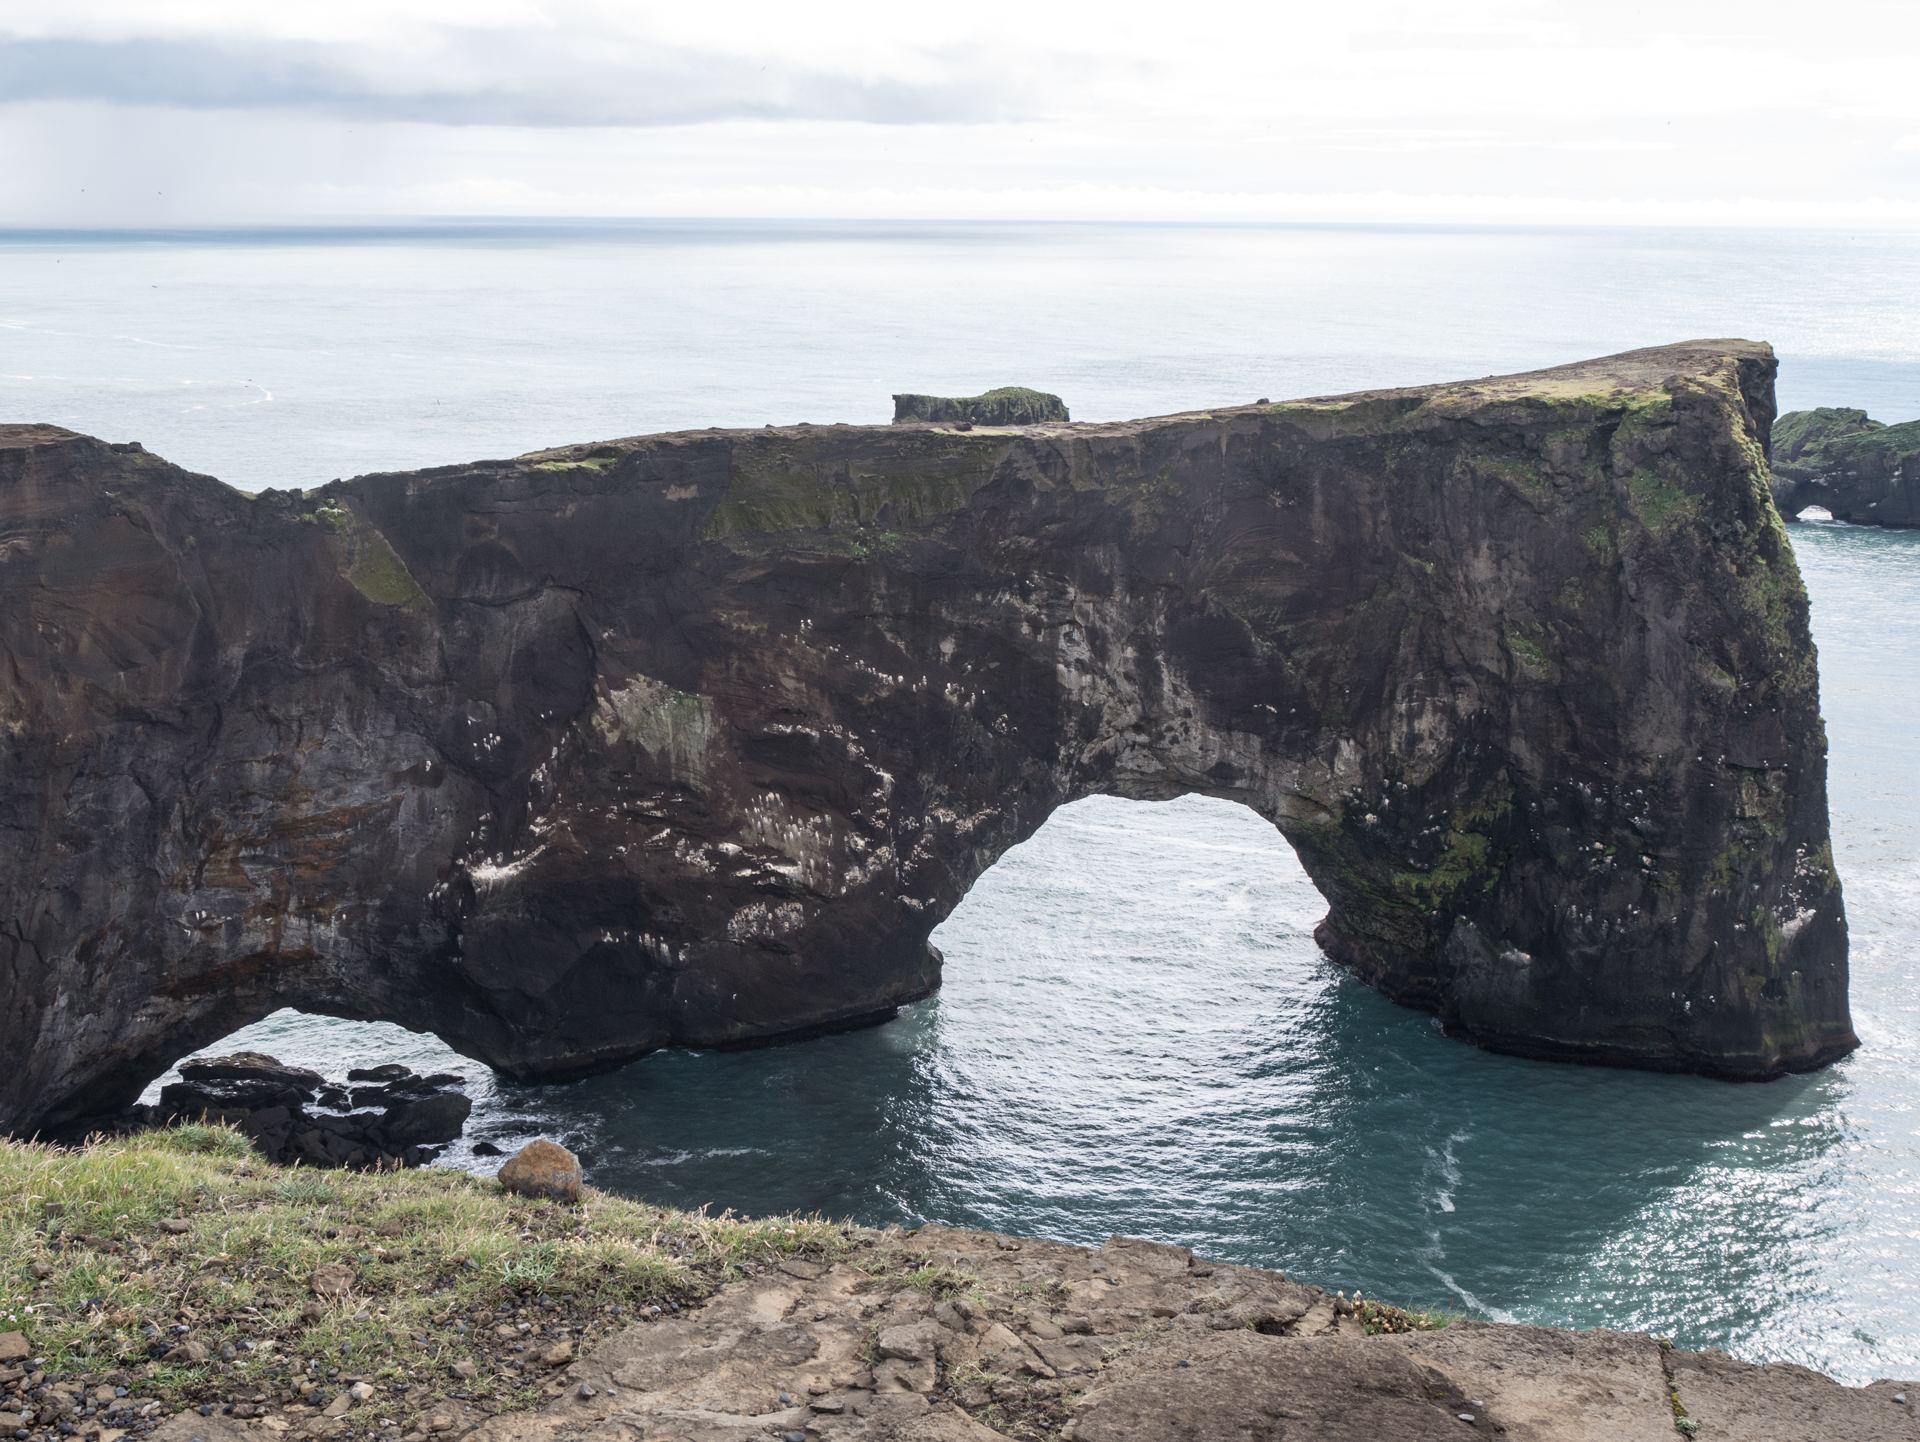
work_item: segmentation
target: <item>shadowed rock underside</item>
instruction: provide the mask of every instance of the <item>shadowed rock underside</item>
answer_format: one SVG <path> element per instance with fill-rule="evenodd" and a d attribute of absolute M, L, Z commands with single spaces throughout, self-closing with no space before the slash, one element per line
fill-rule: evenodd
<path fill-rule="evenodd" d="M 860 1024 L 935 990 L 940 963 L 927 938 L 980 874 L 1063 803 L 1086 795 L 1230 797 L 1275 822 L 1330 905 L 1321 944 L 1373 984 L 1482 1046 L 1530 1056 L 1757 1078 L 1818 1066 L 1850 1050 L 1844 915 L 1828 842 L 1824 747 L 1805 594 L 1767 483 L 1774 361 L 1765 345 L 1713 340 L 1515 377 L 1104 424 L 953 430 L 934 424 L 673 433 L 249 497 L 141 451 L 34 425 L 0 430 L 5 935 L 0 953 L 0 1123 L 22 1130 L 118 1107 L 176 1058 L 282 1006 L 421 1028 L 520 1079 L 577 1076 L 670 1044 L 736 1045 Z"/>

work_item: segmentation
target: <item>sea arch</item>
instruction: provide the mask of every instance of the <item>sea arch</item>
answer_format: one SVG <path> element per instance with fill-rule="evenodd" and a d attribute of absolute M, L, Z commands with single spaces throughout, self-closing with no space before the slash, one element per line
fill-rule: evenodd
<path fill-rule="evenodd" d="M 0 454 L 20 545 L 0 562 L 12 656 L 10 805 L 32 819 L 14 877 L 10 1039 L 31 1062 L 1 1085 L 8 1125 L 67 1120 L 118 1102 L 180 1055 L 281 1006 L 416 1026 L 523 1080 L 580 1075 L 669 1044 L 742 1045 L 876 1020 L 940 983 L 929 934 L 996 858 L 1076 797 L 1214 795 L 1245 803 L 1280 829 L 1329 905 L 1321 945 L 1374 985 L 1480 1045 L 1530 1056 L 1764 1079 L 1850 1051 L 1844 910 L 1827 840 L 1824 749 L 1804 591 L 1766 482 L 1774 361 L 1766 346 L 1715 340 L 1519 376 L 1100 425 L 807 427 L 646 437 L 247 498 L 146 456 L 47 428 L 18 428 Z"/>

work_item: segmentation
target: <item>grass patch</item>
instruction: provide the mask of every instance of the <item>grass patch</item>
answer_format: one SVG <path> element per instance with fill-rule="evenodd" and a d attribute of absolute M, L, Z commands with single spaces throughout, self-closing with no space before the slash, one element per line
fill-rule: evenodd
<path fill-rule="evenodd" d="M 680 1309 L 793 1255 L 823 1259 L 846 1251 L 849 1233 L 817 1218 L 740 1219 L 681 1212 L 589 1191 L 577 1208 L 511 1197 L 492 1182 L 447 1169 L 370 1173 L 287 1171 L 261 1162 L 241 1133 L 225 1126 L 192 1124 L 100 1141 L 79 1150 L 0 1140 L 0 1330 L 24 1330 L 44 1382 L 118 1380 L 129 1392 L 113 1425 L 147 1427 L 190 1404 L 323 1403 L 356 1378 L 374 1384 L 374 1396 L 351 1413 L 357 1433 L 389 1417 L 404 1423 L 447 1396 L 481 1413 L 521 1408 L 541 1398 L 549 1375 L 536 1354 L 566 1340 L 578 1355 L 649 1307 Z M 314 1274 L 331 1263 L 347 1270 L 346 1292 L 316 1296 Z"/>
<path fill-rule="evenodd" d="M 1354 1300 L 1351 1314 L 1365 1326 L 1368 1335 L 1394 1334 L 1418 1331 L 1441 1330 L 1465 1317 L 1464 1313 L 1444 1308 L 1403 1308 L 1371 1300 Z"/>

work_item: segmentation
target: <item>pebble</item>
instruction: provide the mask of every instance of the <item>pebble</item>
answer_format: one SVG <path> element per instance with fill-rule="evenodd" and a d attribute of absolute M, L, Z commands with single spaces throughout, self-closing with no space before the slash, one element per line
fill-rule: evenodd
<path fill-rule="evenodd" d="M 1475 1415 L 1471 1413 L 1466 1413 L 1462 1413 L 1456 1414 L 1459 1420 L 1470 1423 L 1475 1421 Z"/>
<path fill-rule="evenodd" d="M 590 1399 L 598 1395 L 597 1390 L 590 1383 L 582 1382 L 577 1389 L 577 1395 L 583 1399 Z"/>
<path fill-rule="evenodd" d="M 806 1442 L 806 1437 L 804 1431 L 790 1431 L 784 1434 L 783 1442 Z"/>
<path fill-rule="evenodd" d="M 1180 1368 L 1188 1368 L 1192 1365 L 1189 1360 L 1181 1359 L 1175 1365 Z"/>

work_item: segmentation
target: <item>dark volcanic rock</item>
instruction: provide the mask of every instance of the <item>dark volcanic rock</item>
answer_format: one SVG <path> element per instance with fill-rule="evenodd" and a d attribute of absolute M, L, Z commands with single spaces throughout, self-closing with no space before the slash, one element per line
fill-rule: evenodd
<path fill-rule="evenodd" d="M 1837 520 L 1899 528 L 1920 527 L 1920 421 L 1888 426 L 1870 419 L 1862 409 L 1820 408 L 1783 415 L 1776 424 L 1771 458 L 1773 495 L 1782 514 L 1791 518 L 1810 505 L 1824 507 Z"/>
<path fill-rule="evenodd" d="M 1519 377 L 1110 424 L 953 433 L 925 426 L 691 432 L 247 497 L 154 457 L 43 426 L 0 430 L 5 743 L 0 1010 L 0 1122 L 22 1130 L 121 1106 L 172 1060 L 280 1007 L 405 1023 L 525 1080 L 581 1075 L 671 1043 L 734 1045 L 875 1020 L 939 985 L 929 934 L 993 860 L 1077 796 L 1235 798 L 1277 824 L 1330 904 L 1322 944 L 1376 985 L 1482 1045 L 1527 1055 L 1758 1078 L 1819 1065 L 1850 1050 L 1844 913 L 1828 846 L 1824 746 L 1803 587 L 1767 486 L 1774 358 L 1750 342 L 1698 342 Z"/>
<path fill-rule="evenodd" d="M 471 1101 L 456 1089 L 466 1079 L 449 1073 L 423 1077 L 398 1064 L 351 1072 L 350 1077 L 378 1077 L 385 1086 L 354 1089 L 351 1100 L 356 1107 L 379 1107 L 342 1116 L 305 1110 L 310 1104 L 325 1107 L 347 1104 L 347 1094 L 314 1072 L 282 1066 L 275 1058 L 251 1052 L 233 1056 L 193 1060 L 180 1066 L 184 1081 L 163 1086 L 157 1106 L 131 1108 L 117 1115 L 87 1117 L 55 1126 L 52 1139 L 78 1141 L 94 1130 L 121 1132 L 182 1121 L 223 1120 L 240 1128 L 268 1160 L 365 1169 L 420 1165 L 437 1154 L 437 1145 L 458 1139 L 471 1112 Z"/>
<path fill-rule="evenodd" d="M 450 1142 L 458 1138 L 471 1111 L 471 1101 L 459 1093 L 439 1093 L 415 1100 L 401 1102 L 386 1111 L 382 1124 L 389 1143 L 400 1146 Z"/>
<path fill-rule="evenodd" d="M 401 1064 L 385 1064 L 374 1068 L 360 1068 L 350 1069 L 347 1073 L 347 1081 L 352 1082 L 374 1082 L 387 1083 L 414 1077 L 410 1069 Z"/>
<path fill-rule="evenodd" d="M 1067 407 L 1060 397 L 1022 387 L 1003 387 L 972 397 L 954 398 L 912 394 L 894 394 L 895 423 L 910 421 L 1007 426 L 1070 421 Z"/>
<path fill-rule="evenodd" d="M 223 1056 L 196 1058 L 181 1063 L 178 1069 L 183 1079 L 192 1082 L 221 1081 L 291 1088 L 309 1095 L 326 1082 L 319 1073 L 305 1069 L 285 1066 L 269 1055 L 252 1052 L 241 1052 Z M 392 1069 L 396 1076 L 409 1075 L 407 1068 L 398 1067 Z"/>
<path fill-rule="evenodd" d="M 325 1079 L 315 1072 L 282 1066 L 276 1059 L 257 1053 L 244 1052 L 222 1057 L 194 1059 L 179 1067 L 183 1080 L 161 1088 L 160 1107 L 166 1116 L 189 1117 L 233 1111 L 250 1112 L 263 1109 L 297 1109 L 312 1102 Z"/>

